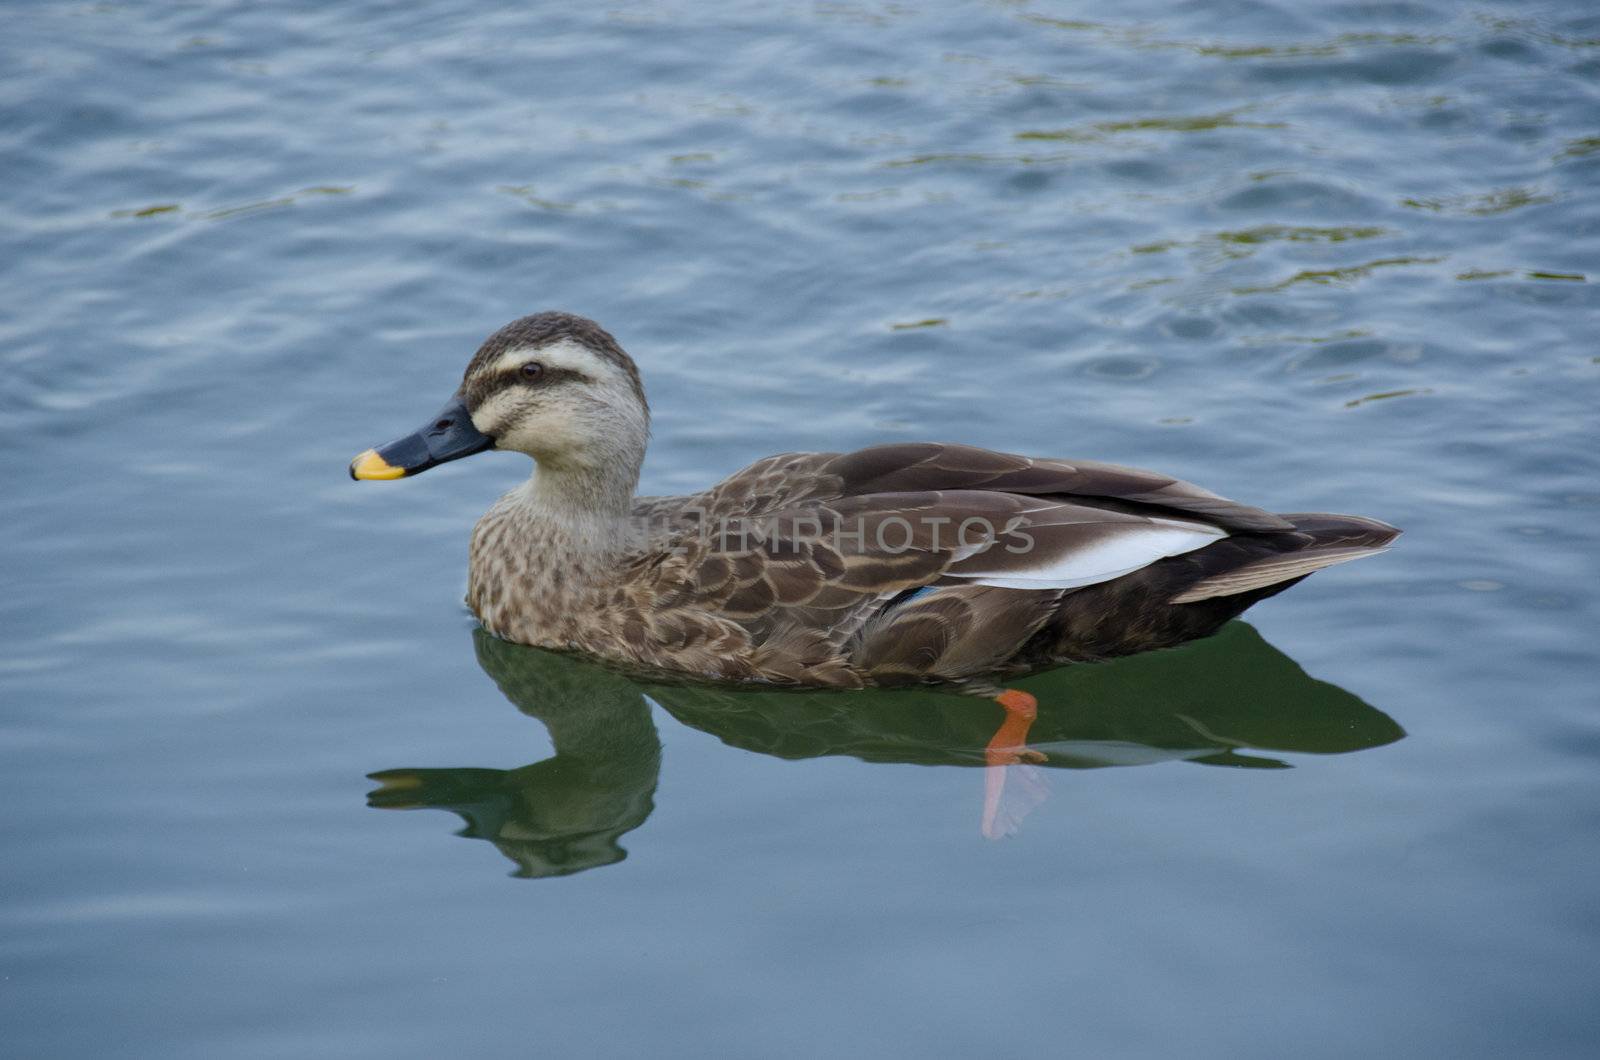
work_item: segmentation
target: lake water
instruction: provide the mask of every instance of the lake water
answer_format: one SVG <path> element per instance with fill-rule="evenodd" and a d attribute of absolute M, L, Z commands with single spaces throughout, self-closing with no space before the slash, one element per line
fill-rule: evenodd
<path fill-rule="evenodd" d="M 1600 344 L 1600 15 L 1591 3 L 944 3 L 378 4 L 14 3 L 0 16 L 0 512 L 0 830 L 0 1023 L 7 1056 L 965 1056 L 995 1050 L 1090 1056 L 1593 1055 L 1600 1046 Z M 930 693 L 817 696 L 656 687 L 482 637 L 461 605 L 470 524 L 528 469 L 522 457 L 492 453 L 405 483 L 350 483 L 349 457 L 411 428 L 446 398 L 483 335 L 544 307 L 593 315 L 638 358 L 657 414 L 645 490 L 686 492 L 767 453 L 929 438 L 1156 467 L 1270 509 L 1358 511 L 1407 529 L 1391 554 L 1316 575 L 1207 643 L 1032 679 L 1048 765 L 1007 780 L 1018 832 L 998 843 L 979 836 L 993 704 Z"/>

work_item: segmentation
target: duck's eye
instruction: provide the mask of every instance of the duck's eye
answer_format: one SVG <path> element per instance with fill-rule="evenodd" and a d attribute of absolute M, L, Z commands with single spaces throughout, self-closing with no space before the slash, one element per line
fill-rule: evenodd
<path fill-rule="evenodd" d="M 526 381 L 536 381 L 543 376 L 545 369 L 541 363 L 534 361 L 522 364 L 519 370 L 520 376 Z"/>

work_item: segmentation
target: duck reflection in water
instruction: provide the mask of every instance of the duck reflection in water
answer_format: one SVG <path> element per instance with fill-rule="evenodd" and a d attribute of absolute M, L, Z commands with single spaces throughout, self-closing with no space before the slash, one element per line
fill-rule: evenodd
<path fill-rule="evenodd" d="M 617 840 L 644 822 L 651 812 L 662 757 L 660 740 L 640 685 L 624 676 L 582 659 L 504 642 L 478 629 L 473 633 L 478 662 L 519 710 L 545 724 L 556 750 L 555 756 L 510 771 L 487 768 L 391 769 L 369 775 L 382 785 L 368 795 L 369 806 L 392 809 L 439 808 L 457 812 L 465 821 L 464 836 L 488 840 L 519 867 L 514 875 L 529 878 L 566 875 L 620 861 L 627 855 Z"/>
<path fill-rule="evenodd" d="M 369 795 L 370 806 L 395 809 L 438 808 L 457 812 L 467 824 L 461 835 L 490 841 L 517 865 L 518 877 L 559 876 L 614 863 L 626 856 L 618 840 L 649 817 L 659 774 L 662 747 L 649 710 L 652 699 L 676 720 L 739 748 L 789 760 L 844 754 L 871 762 L 979 767 L 984 771 L 982 833 L 992 838 L 1012 833 L 1049 792 L 1040 765 L 996 765 L 986 753 L 999 709 L 976 709 L 972 698 L 935 691 L 811 692 L 643 682 L 577 657 L 512 644 L 477 630 L 473 636 L 479 663 L 519 710 L 547 725 L 556 755 L 512 771 L 478 768 L 392 769 L 370 774 L 381 786 Z M 1030 745 L 1045 753 L 1048 767 L 1085 768 L 1150 764 L 1173 760 L 1239 768 L 1288 769 L 1289 763 L 1266 752 L 1338 754 L 1389 744 L 1406 735 L 1396 721 L 1339 687 L 1314 679 L 1244 622 L 1235 621 L 1207 641 L 1103 664 L 1066 667 L 1023 681 L 1041 702 Z"/>

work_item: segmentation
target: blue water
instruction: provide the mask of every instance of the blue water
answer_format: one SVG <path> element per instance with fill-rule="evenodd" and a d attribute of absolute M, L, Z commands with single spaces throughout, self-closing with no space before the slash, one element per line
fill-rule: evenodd
<path fill-rule="evenodd" d="M 0 15 L 0 639 L 0 1022 L 7 1056 L 962 1056 L 997 1050 L 1093 1056 L 1593 1055 L 1600 1040 L 1600 696 L 1600 15 L 1587 3 L 994 3 L 308 4 L 11 4 Z M 1353 510 L 1407 529 L 1391 554 L 1318 574 L 1212 640 L 1171 653 L 1035 678 L 1048 766 L 1011 778 L 1021 827 L 1001 843 L 978 836 L 991 705 L 928 693 L 817 697 L 653 687 L 477 636 L 461 604 L 470 523 L 528 469 L 520 456 L 490 453 L 403 483 L 350 483 L 347 459 L 410 428 L 448 396 L 484 334 L 543 307 L 575 310 L 605 323 L 640 362 L 657 416 L 645 491 L 693 490 L 765 453 L 929 438 L 1156 467 L 1274 510 Z"/>

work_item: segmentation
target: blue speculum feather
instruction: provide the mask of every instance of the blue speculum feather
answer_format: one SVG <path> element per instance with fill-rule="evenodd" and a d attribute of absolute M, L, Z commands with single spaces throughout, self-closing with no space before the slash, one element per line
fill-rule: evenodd
<path fill-rule="evenodd" d="M 939 587 L 935 586 L 925 586 L 906 591 L 894 599 L 890 604 L 890 608 L 899 607 L 913 602 L 937 591 Z"/>

